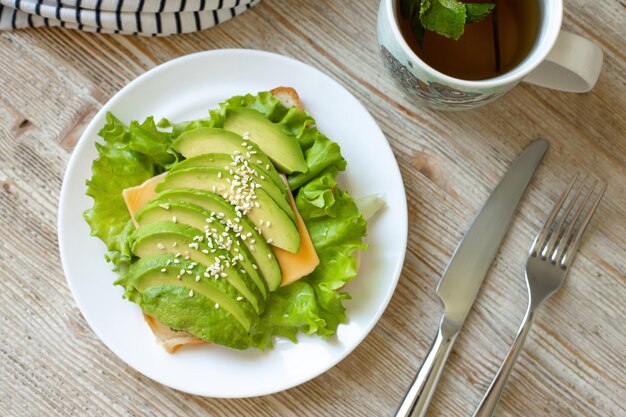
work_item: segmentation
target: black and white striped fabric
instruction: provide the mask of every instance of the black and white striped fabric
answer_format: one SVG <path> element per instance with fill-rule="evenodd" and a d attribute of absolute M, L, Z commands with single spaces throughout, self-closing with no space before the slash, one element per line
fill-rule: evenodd
<path fill-rule="evenodd" d="M 53 26 L 103 33 L 116 33 L 137 35 L 160 36 L 198 31 L 209 28 L 232 18 L 256 4 L 261 0 L 0 0 L 0 30 L 9 30 L 34 27 Z"/>

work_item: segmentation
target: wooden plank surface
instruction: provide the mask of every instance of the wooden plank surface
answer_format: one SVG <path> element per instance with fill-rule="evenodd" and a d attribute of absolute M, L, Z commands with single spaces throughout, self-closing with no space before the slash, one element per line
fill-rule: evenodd
<path fill-rule="evenodd" d="M 522 84 L 496 103 L 474 111 L 453 113 L 434 112 L 415 104 L 390 81 L 378 56 L 375 35 L 377 1 L 344 1 L 266 0 L 251 11 L 219 27 L 200 33 L 159 39 L 96 35 L 52 29 L 0 33 L 0 416 L 106 415 L 317 416 L 385 416 L 392 415 L 430 344 L 441 309 L 434 293 L 437 280 L 468 223 L 512 160 L 535 136 L 547 137 L 553 145 L 516 218 L 455 347 L 430 411 L 429 416 L 470 416 L 514 336 L 526 302 L 522 272 L 527 248 L 547 212 L 575 171 L 586 170 L 605 180 L 609 188 L 585 239 L 564 288 L 543 307 L 513 373 L 497 416 L 626 416 L 626 114 L 625 5 L 617 0 L 567 0 L 564 27 L 594 40 L 605 50 L 605 65 L 593 92 L 576 96 Z M 299 387 L 269 397 L 235 400 L 204 399 L 168 389 L 135 372 L 104 347 L 84 321 L 71 296 L 60 265 L 56 229 L 58 197 L 66 164 L 80 133 L 101 105 L 132 79 L 162 62 L 197 51 L 240 47 L 269 50 L 291 56 L 326 72 L 362 101 L 381 126 L 393 148 L 405 182 L 409 205 L 410 229 L 405 268 L 390 306 L 370 335 L 347 359 L 325 374 Z"/>

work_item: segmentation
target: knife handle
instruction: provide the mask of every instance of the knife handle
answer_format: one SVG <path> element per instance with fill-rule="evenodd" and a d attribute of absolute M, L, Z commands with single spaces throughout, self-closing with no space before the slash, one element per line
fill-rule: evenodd
<path fill-rule="evenodd" d="M 448 324 L 444 316 L 439 325 L 437 335 L 421 367 L 411 385 L 401 405 L 396 413 L 396 417 L 423 417 L 425 414 L 441 375 L 444 366 L 458 333 L 458 329 L 454 328 Z"/>

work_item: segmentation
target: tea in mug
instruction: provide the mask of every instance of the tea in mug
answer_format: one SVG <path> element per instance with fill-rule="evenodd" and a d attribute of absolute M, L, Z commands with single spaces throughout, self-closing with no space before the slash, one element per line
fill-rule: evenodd
<path fill-rule="evenodd" d="M 486 18 L 478 22 L 466 24 L 464 32 L 458 40 L 448 38 L 428 30 L 424 32 L 421 44 L 417 41 L 411 29 L 410 21 L 402 18 L 399 8 L 397 14 L 401 33 L 413 51 L 428 65 L 445 74 L 456 78 L 468 80 L 477 80 L 493 78 L 509 71 L 522 62 L 532 49 L 538 34 L 540 19 L 539 0 L 493 0 L 495 7 Z M 465 0 L 464 3 L 485 3 L 485 1 Z"/>

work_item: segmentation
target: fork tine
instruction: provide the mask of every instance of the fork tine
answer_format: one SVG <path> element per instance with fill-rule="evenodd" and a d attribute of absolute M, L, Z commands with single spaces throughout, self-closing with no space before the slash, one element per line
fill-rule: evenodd
<path fill-rule="evenodd" d="M 564 248 L 565 250 L 560 265 L 566 269 L 570 266 L 576 254 L 581 241 L 582 236 L 595 212 L 608 186 L 602 182 L 602 186 L 586 216 L 580 225 L 571 243 Z"/>
<path fill-rule="evenodd" d="M 550 260 L 554 251 L 563 237 L 565 236 L 562 232 L 566 221 L 569 215 L 576 203 L 584 188 L 587 178 L 585 178 L 575 189 L 573 193 L 569 193 L 574 195 L 569 201 L 566 206 L 557 225 L 554 228 L 546 246 L 542 251 L 542 256 Z"/>
<path fill-rule="evenodd" d="M 557 203 L 554 206 L 548 217 L 544 223 L 531 248 L 530 253 L 532 255 L 540 255 L 546 243 L 546 240 L 550 235 L 551 226 L 558 213 L 571 190 L 580 173 L 578 171 L 565 191 L 561 196 Z"/>
<path fill-rule="evenodd" d="M 579 205 L 572 219 L 569 223 L 565 231 L 556 246 L 551 250 L 549 258 L 551 262 L 555 264 L 560 258 L 565 249 L 571 240 L 573 230 L 580 218 L 581 214 L 587 205 L 598 182 L 599 181 L 595 180 L 581 199 L 582 201 Z M 578 202 L 582 187 L 572 202 L 572 206 Z M 569 214 L 568 211 L 562 220 L 563 223 Z"/>

